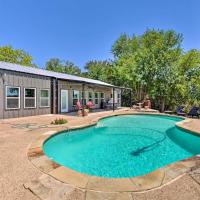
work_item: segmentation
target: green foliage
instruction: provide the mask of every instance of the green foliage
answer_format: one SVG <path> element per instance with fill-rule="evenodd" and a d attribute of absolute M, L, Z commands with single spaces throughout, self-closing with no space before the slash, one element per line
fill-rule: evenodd
<path fill-rule="evenodd" d="M 26 52 L 20 49 L 14 49 L 10 46 L 3 46 L 1 47 L 0 48 L 0 61 L 8 62 L 18 64 L 27 66 L 31 66 L 36 67 L 36 65 L 32 64 L 32 57 Z"/>
<path fill-rule="evenodd" d="M 50 60 L 46 62 L 45 68 L 48 70 L 57 72 L 69 74 L 74 75 L 80 76 L 81 75 L 81 71 L 79 67 L 74 65 L 75 64 L 71 62 L 67 60 L 68 61 L 61 61 L 61 60 L 57 58 L 54 58 L 50 59 Z"/>
<path fill-rule="evenodd" d="M 151 98 L 156 99 L 160 102 L 160 109 L 163 109 L 164 102 L 170 99 L 169 94 L 171 90 L 175 90 L 177 84 L 180 80 L 179 77 L 179 73 L 177 67 L 177 62 L 181 56 L 181 52 L 180 45 L 183 37 L 179 34 L 177 34 L 173 31 L 163 31 L 147 30 L 143 35 L 138 37 L 134 36 L 133 37 L 129 37 L 125 35 L 120 36 L 113 46 L 112 51 L 116 58 L 115 61 L 117 67 L 118 75 L 118 79 L 121 79 L 120 83 L 124 83 L 130 87 L 132 87 L 135 93 L 136 100 L 141 101 L 147 94 L 151 96 Z"/>
<path fill-rule="evenodd" d="M 59 125 L 68 123 L 68 121 L 66 119 L 62 118 L 56 118 L 55 120 L 50 123 L 54 125 Z"/>
<path fill-rule="evenodd" d="M 194 49 L 184 53 L 181 45 L 183 38 L 182 34 L 178 34 L 172 30 L 165 31 L 163 30 L 147 30 L 143 35 L 137 36 L 129 36 L 126 34 L 122 34 L 115 42 L 112 47 L 112 52 L 114 56 L 114 61 L 108 63 L 104 61 L 92 61 L 86 64 L 86 68 L 88 77 L 109 82 L 113 84 L 132 88 L 134 93 L 133 98 L 134 101 L 142 101 L 147 94 L 152 100 L 154 105 L 158 105 L 162 112 L 165 108 L 172 109 L 178 105 L 180 105 L 195 102 L 200 102 L 200 57 L 200 52 Z"/>
<path fill-rule="evenodd" d="M 104 60 L 106 61 L 97 61 L 93 60 L 95 61 L 90 61 L 86 63 L 85 68 L 86 72 L 83 74 L 87 77 L 90 78 L 107 82 L 112 83 L 114 82 L 116 77 L 115 74 L 115 69 L 113 63 L 110 61 Z"/>
<path fill-rule="evenodd" d="M 197 68 L 200 64 L 200 51 L 196 50 L 197 49 L 193 49 L 183 54 L 180 60 L 179 65 L 180 70 L 183 74 L 187 72 L 189 70 L 194 69 L 192 68 Z"/>

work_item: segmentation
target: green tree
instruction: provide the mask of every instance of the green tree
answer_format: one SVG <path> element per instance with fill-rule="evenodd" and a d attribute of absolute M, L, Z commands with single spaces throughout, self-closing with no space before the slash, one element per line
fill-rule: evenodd
<path fill-rule="evenodd" d="M 61 61 L 61 60 L 57 58 L 54 58 L 50 59 L 50 60 L 46 62 L 45 67 L 47 70 L 52 71 L 63 73 L 74 75 L 80 76 L 81 74 L 81 69 L 77 66 L 75 66 L 75 64 L 67 60 L 68 61 Z"/>
<path fill-rule="evenodd" d="M 113 64 L 112 61 L 105 60 L 103 61 L 99 61 L 93 60 L 95 61 L 90 61 L 86 63 L 85 68 L 86 72 L 84 74 L 86 77 L 98 80 L 104 81 L 110 83 L 114 83 L 115 81 L 115 69 Z"/>
<path fill-rule="evenodd" d="M 35 67 L 36 65 L 33 64 L 32 61 L 33 60 L 31 56 L 26 52 L 24 50 L 18 49 L 14 49 L 10 46 L 3 46 L 1 47 L 0 48 L 0 61 L 8 62 L 13 63 L 14 63 L 27 66 L 31 66 Z"/>
<path fill-rule="evenodd" d="M 181 54 L 182 50 L 180 47 L 182 40 L 182 34 L 177 34 L 171 30 L 167 31 L 159 30 L 160 31 L 152 30 L 147 30 L 143 35 L 136 37 L 137 36 L 130 37 L 123 35 L 115 42 L 112 48 L 112 51 L 115 56 L 115 60 L 116 66 L 118 72 L 118 79 L 122 80 L 121 82 L 125 83 L 129 82 L 129 85 L 134 89 L 136 98 L 141 101 L 146 95 L 150 95 L 152 98 L 156 99 L 159 103 L 160 110 L 163 111 L 165 106 L 165 103 L 170 100 L 171 91 L 174 91 L 179 81 L 180 81 L 179 74 L 177 67 Z"/>
<path fill-rule="evenodd" d="M 189 70 L 197 67 L 200 65 L 200 51 L 196 50 L 197 49 L 193 49 L 186 52 L 182 55 L 182 56 L 180 60 L 179 65 L 180 70 L 183 74 Z"/>

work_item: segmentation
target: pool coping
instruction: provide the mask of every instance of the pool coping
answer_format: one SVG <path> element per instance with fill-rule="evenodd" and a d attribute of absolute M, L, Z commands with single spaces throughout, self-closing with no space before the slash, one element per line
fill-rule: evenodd
<path fill-rule="evenodd" d="M 200 156 L 193 156 L 189 158 L 175 162 L 153 171 L 142 176 L 133 177 L 127 178 L 107 178 L 92 176 L 80 173 L 63 166 L 62 166 L 51 160 L 45 155 L 42 149 L 43 143 L 51 137 L 64 131 L 75 130 L 92 126 L 96 125 L 98 121 L 104 118 L 112 117 L 121 115 L 140 114 L 144 114 L 172 116 L 178 116 L 160 113 L 128 112 L 124 112 L 122 113 L 116 113 L 105 115 L 107 116 L 98 117 L 90 122 L 83 124 L 85 125 L 78 126 L 60 127 L 60 131 L 49 131 L 44 133 L 38 138 L 30 144 L 27 151 L 27 155 L 30 162 L 37 168 L 44 173 L 62 182 L 84 190 L 103 192 L 142 192 L 147 190 L 151 190 L 162 186 L 176 179 L 186 173 L 192 171 L 200 166 Z M 185 119 L 184 120 L 176 123 L 177 127 L 193 133 L 200 135 L 198 131 L 189 128 L 184 124 L 191 121 L 191 119 L 183 117 L 177 117 Z"/>

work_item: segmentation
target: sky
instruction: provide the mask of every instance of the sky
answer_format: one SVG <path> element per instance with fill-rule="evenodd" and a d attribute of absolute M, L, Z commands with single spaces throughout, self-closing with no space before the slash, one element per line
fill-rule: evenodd
<path fill-rule="evenodd" d="M 33 57 L 33 62 L 40 67 L 44 67 L 46 61 L 52 58 L 59 58 L 62 60 L 70 60 L 83 69 L 86 62 L 90 60 L 95 60 L 112 59 L 111 46 L 122 33 L 141 35 L 147 28 L 162 29 L 166 30 L 173 29 L 178 33 L 182 33 L 184 37 L 183 46 L 185 51 L 193 48 L 200 49 L 200 0 L 47 0 L 0 0 L 0 46 L 6 45 L 10 45 L 14 48 L 19 48 L 25 50 Z"/>

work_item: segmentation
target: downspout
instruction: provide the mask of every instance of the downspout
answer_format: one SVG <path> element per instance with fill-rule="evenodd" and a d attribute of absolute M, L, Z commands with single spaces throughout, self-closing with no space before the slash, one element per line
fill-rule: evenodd
<path fill-rule="evenodd" d="M 51 78 L 51 114 L 54 114 L 54 107 L 55 97 L 54 92 L 55 94 L 55 87 L 54 89 L 55 85 L 54 82 L 54 78 Z"/>
<path fill-rule="evenodd" d="M 0 73 L 2 79 L 3 93 L 3 100 L 2 105 L 3 109 L 2 118 L 4 119 L 5 105 L 5 98 L 6 100 L 5 95 L 5 89 L 4 84 L 5 86 L 5 80 L 4 76 L 7 74 L 4 73 Z"/>
<path fill-rule="evenodd" d="M 56 77 L 56 84 L 55 82 L 56 86 L 56 114 L 58 114 L 58 79 Z"/>

